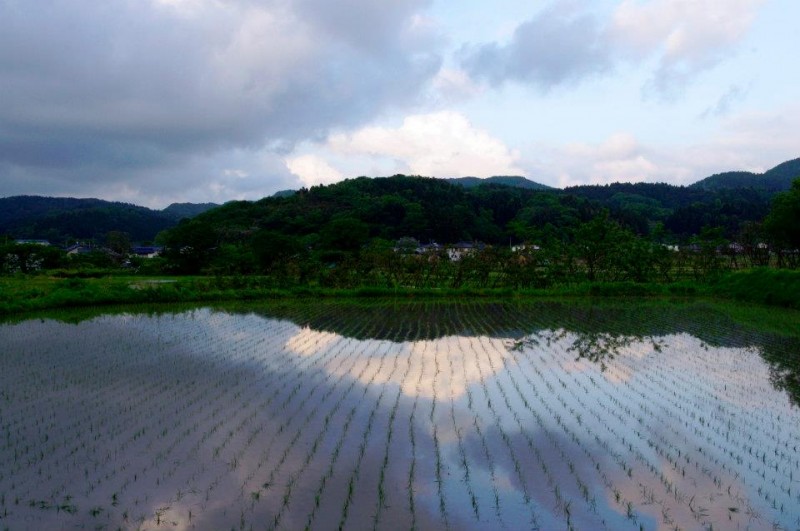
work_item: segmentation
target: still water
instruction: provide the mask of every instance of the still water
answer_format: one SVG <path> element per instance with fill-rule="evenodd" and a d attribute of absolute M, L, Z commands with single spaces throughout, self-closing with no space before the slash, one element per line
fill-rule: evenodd
<path fill-rule="evenodd" d="M 550 302 L 524 303 L 377 303 L 279 303 L 221 308 L 180 308 L 156 312 L 128 309 L 104 314 L 68 313 L 0 325 L 0 528 L 289 529 L 407 529 L 800 529 L 800 342 L 797 334 L 768 333 L 737 324 L 718 309 L 703 304 Z"/>

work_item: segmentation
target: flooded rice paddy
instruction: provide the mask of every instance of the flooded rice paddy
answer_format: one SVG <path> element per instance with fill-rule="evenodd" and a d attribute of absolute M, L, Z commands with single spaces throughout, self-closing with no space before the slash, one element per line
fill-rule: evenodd
<path fill-rule="evenodd" d="M 100 315 L 67 314 L 0 325 L 0 529 L 140 528 L 145 529 L 612 529 L 800 529 L 800 343 L 795 336 L 749 330 L 703 304 L 475 303 L 345 303 L 317 302 L 144 313 L 136 310 Z"/>

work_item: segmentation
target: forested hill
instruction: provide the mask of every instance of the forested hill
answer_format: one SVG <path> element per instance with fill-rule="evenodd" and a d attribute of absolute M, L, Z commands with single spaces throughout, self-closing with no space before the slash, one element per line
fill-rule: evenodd
<path fill-rule="evenodd" d="M 450 178 L 445 180 L 451 183 L 467 188 L 471 188 L 484 185 L 493 185 L 495 184 L 534 190 L 543 190 L 552 189 L 551 187 L 544 185 L 521 176 L 495 176 L 486 178 L 470 177 Z"/>
<path fill-rule="evenodd" d="M 792 180 L 800 175 L 800 158 L 783 163 L 762 174 L 739 171 L 716 174 L 701 180 L 691 185 L 691 188 L 707 190 L 714 190 L 744 188 L 751 188 L 768 192 L 778 192 L 788 190 L 791 186 Z"/>
<path fill-rule="evenodd" d="M 218 204 L 214 203 L 172 203 L 161 211 L 164 214 L 178 220 L 185 218 L 192 218 L 206 211 L 219 206 Z"/>
<path fill-rule="evenodd" d="M 277 240 L 300 247 L 337 252 L 355 251 L 376 238 L 390 243 L 407 236 L 422 242 L 454 243 L 461 241 L 477 241 L 493 244 L 527 241 L 543 242 L 566 237 L 583 224 L 606 210 L 622 225 L 641 235 L 656 233 L 662 241 L 686 242 L 705 227 L 720 227 L 728 238 L 735 238 L 747 222 L 760 222 L 768 214 L 770 197 L 753 189 L 713 191 L 660 184 L 624 184 L 578 187 L 561 190 L 534 190 L 498 185 L 488 185 L 466 188 L 440 179 L 398 176 L 383 178 L 356 178 L 330 185 L 302 189 L 288 197 L 272 197 L 253 202 L 231 202 L 196 217 L 163 234 L 160 240 L 169 246 L 209 247 L 240 242 L 258 248 L 257 240 L 262 239 L 263 247 L 274 247 Z"/>
<path fill-rule="evenodd" d="M 30 196 L 0 198 L 0 234 L 16 238 L 43 238 L 60 244 L 72 239 L 103 240 L 110 231 L 126 232 L 131 241 L 148 241 L 183 218 L 198 217 L 195 226 L 202 226 L 217 242 L 236 241 L 264 229 L 293 239 L 309 248 L 356 248 L 374 237 L 390 241 L 409 236 L 423 242 L 455 243 L 462 240 L 495 243 L 558 238 L 607 209 L 612 218 L 641 236 L 656 232 L 661 240 L 684 242 L 706 227 L 721 228 L 725 236 L 734 240 L 747 222 L 762 222 L 777 191 L 788 189 L 793 178 L 800 176 L 800 159 L 785 162 L 760 175 L 735 171 L 706 178 L 688 187 L 646 183 L 579 186 L 556 190 L 521 177 L 438 179 L 418 177 L 358 178 L 330 185 L 282 193 L 254 202 L 232 202 L 221 207 L 211 204 L 173 204 L 162 211 L 96 199 L 51 198 Z M 164 239 L 168 240 L 175 235 L 165 234 Z"/>
<path fill-rule="evenodd" d="M 173 226 L 182 218 L 193 216 L 192 204 L 173 205 L 162 211 L 120 202 L 111 202 L 98 199 L 57 198 L 34 196 L 15 196 L 0 199 L 0 234 L 6 234 L 15 238 L 26 238 L 47 239 L 53 243 L 62 244 L 73 239 L 93 239 L 97 241 L 103 241 L 108 233 L 116 231 L 127 233 L 132 241 L 152 241 L 159 232 Z M 202 205 L 197 211 L 205 210 L 207 205 Z"/>

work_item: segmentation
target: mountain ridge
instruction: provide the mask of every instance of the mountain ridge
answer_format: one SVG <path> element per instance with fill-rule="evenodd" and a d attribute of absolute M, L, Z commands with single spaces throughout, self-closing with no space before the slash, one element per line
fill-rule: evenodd
<path fill-rule="evenodd" d="M 473 206 L 490 201 L 471 214 L 487 227 L 493 225 L 490 220 L 479 220 L 482 215 L 500 216 L 502 230 L 508 231 L 504 224 L 520 213 L 514 211 L 529 203 L 533 194 L 541 193 L 564 198 L 572 196 L 590 201 L 597 207 L 609 209 L 641 232 L 659 221 L 678 235 L 696 232 L 702 224 L 723 225 L 731 232 L 737 221 L 760 219 L 765 214 L 772 196 L 776 193 L 790 188 L 792 180 L 800 175 L 800 157 L 780 164 L 762 174 L 740 171 L 725 172 L 707 177 L 688 186 L 677 186 L 664 183 L 616 183 L 604 185 L 582 185 L 562 189 L 549 187 L 521 176 L 467 177 L 444 179 L 399 176 L 375 178 L 359 177 L 330 185 L 292 191 L 283 191 L 256 201 L 232 201 L 222 206 L 211 203 L 174 203 L 159 211 L 134 204 L 90 198 L 48 197 L 25 195 L 0 198 L 0 233 L 16 238 L 48 239 L 59 244 L 70 239 L 102 239 L 111 231 L 127 232 L 133 241 L 151 241 L 160 232 L 175 226 L 184 218 L 217 219 L 206 214 L 217 210 L 230 212 L 237 208 L 228 205 L 250 205 L 253 211 L 269 205 L 265 214 L 272 218 L 287 213 L 287 205 L 309 194 L 324 198 L 324 218 L 331 219 L 331 213 L 347 214 L 350 203 L 341 201 L 340 195 L 357 192 L 367 198 L 371 194 L 390 202 L 404 201 L 403 208 L 410 207 L 406 224 L 412 228 L 414 212 L 409 202 L 427 203 L 433 199 L 431 193 L 463 200 L 462 192 L 470 194 Z M 437 186 L 410 185 L 406 191 L 383 192 L 397 187 L 391 181 L 396 178 L 418 179 Z M 393 210 L 402 210 L 399 206 L 388 205 L 385 215 L 391 218 Z M 491 205 L 491 195 L 509 204 Z M 403 197 L 423 190 L 428 197 Z M 720 210 L 719 220 L 711 214 L 714 208 Z M 238 214 L 248 218 L 245 208 Z M 275 220 L 275 228 L 285 225 Z"/>
<path fill-rule="evenodd" d="M 177 224 L 180 219 L 192 217 L 217 205 L 211 204 L 174 203 L 165 209 L 157 210 L 129 203 L 91 198 L 54 197 L 26 195 L 0 198 L 0 234 L 4 233 L 16 238 L 27 238 L 46 239 L 56 243 L 62 243 L 72 239 L 89 239 L 102 240 L 108 232 L 127 232 L 133 241 L 152 241 L 158 233 Z"/>

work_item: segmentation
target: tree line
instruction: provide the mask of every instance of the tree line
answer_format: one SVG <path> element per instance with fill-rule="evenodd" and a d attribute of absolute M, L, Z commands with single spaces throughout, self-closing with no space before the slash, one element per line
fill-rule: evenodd
<path fill-rule="evenodd" d="M 589 188 L 584 193 L 556 190 L 539 191 L 503 186 L 481 186 L 467 189 L 437 179 L 397 176 L 380 179 L 361 178 L 299 191 L 288 197 L 267 198 L 254 202 L 232 202 L 182 222 L 157 236 L 165 251 L 160 259 L 128 261 L 133 270 L 175 274 L 266 275 L 277 285 L 416 287 L 541 287 L 580 280 L 599 281 L 666 282 L 707 278 L 729 269 L 757 266 L 797 267 L 800 244 L 800 180 L 795 181 L 790 190 L 772 197 L 754 190 L 698 190 L 664 185 L 624 184 Z M 37 265 L 37 248 L 13 249 L 7 245 L 0 251 L 2 272 L 25 272 Z M 109 267 L 108 255 L 65 259 L 48 250 L 49 258 L 37 267 L 75 267 L 75 259 L 84 267 Z M 447 250 L 459 242 L 481 242 L 455 259 Z M 441 246 L 423 246 L 435 242 Z"/>

